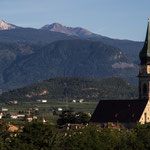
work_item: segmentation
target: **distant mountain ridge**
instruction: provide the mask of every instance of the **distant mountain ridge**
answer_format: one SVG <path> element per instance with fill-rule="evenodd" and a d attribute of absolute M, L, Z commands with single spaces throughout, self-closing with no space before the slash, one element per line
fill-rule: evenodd
<path fill-rule="evenodd" d="M 42 27 L 41 29 L 44 30 L 52 31 L 57 32 L 64 33 L 69 35 L 80 36 L 78 37 L 92 36 L 95 34 L 93 33 L 90 31 L 89 31 L 86 29 L 79 27 L 74 27 L 76 28 L 71 27 L 67 27 L 62 25 L 58 23 L 52 23 L 54 24 L 49 24 Z"/>
<path fill-rule="evenodd" d="M 62 25 L 59 23 L 51 23 L 53 24 L 43 26 L 41 29 L 17 27 L 17 26 L 9 24 L 9 25 L 13 26 L 12 28 L 4 27 L 3 26 L 3 30 L 0 30 L 0 41 L 19 42 L 26 42 L 35 43 L 39 42 L 46 43 L 50 43 L 55 41 L 73 39 L 87 39 L 95 41 L 100 41 L 107 45 L 111 45 L 112 46 L 120 49 L 124 51 L 129 58 L 130 59 L 135 63 L 137 64 L 139 63 L 138 56 L 139 52 L 142 48 L 143 44 L 143 42 L 140 42 L 128 40 L 124 40 L 114 39 L 100 35 L 93 33 L 92 32 L 80 27 L 75 28 L 71 27 L 67 27 Z"/>

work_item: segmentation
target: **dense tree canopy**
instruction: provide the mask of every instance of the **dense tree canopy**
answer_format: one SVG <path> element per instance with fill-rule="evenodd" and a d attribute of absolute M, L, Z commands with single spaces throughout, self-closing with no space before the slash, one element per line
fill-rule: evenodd
<path fill-rule="evenodd" d="M 76 113 L 71 111 L 63 111 L 61 115 L 60 113 L 60 117 L 57 121 L 58 125 L 61 125 L 59 126 L 66 124 L 66 123 L 79 124 L 85 124 L 89 122 L 90 118 L 87 114 L 80 112 Z"/>
<path fill-rule="evenodd" d="M 134 128 L 130 129 L 121 128 L 120 130 L 116 130 L 111 128 L 102 128 L 99 126 L 95 125 L 91 125 L 85 126 L 81 128 L 76 128 L 68 130 L 56 128 L 58 127 L 54 125 L 50 125 L 50 123 L 43 123 L 39 121 L 34 121 L 30 123 L 26 123 L 24 126 L 23 130 L 21 132 L 9 133 L 6 127 L 7 125 L 8 124 L 2 121 L 1 123 L 0 130 L 1 128 L 0 135 L 0 149 L 5 150 L 61 150 L 149 150 L 150 148 L 150 123 L 145 124 L 143 125 L 137 124 Z"/>
<path fill-rule="evenodd" d="M 121 78 L 111 77 L 113 78 L 97 79 L 78 78 L 70 77 L 66 77 L 64 78 L 57 78 L 51 79 L 38 83 L 30 85 L 20 89 L 13 90 L 9 92 L 3 93 L 0 97 L 0 101 L 9 101 L 10 99 L 14 99 L 20 101 L 34 101 L 38 99 L 43 99 L 64 101 L 67 99 L 71 101 L 71 100 L 76 99 L 85 99 L 85 101 L 98 101 L 104 99 L 132 99 L 137 97 L 137 88 L 133 86 Z M 45 94 L 41 93 L 45 92 Z"/>

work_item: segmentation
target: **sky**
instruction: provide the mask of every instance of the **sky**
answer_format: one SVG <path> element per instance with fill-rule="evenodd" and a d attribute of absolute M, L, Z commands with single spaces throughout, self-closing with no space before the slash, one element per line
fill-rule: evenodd
<path fill-rule="evenodd" d="M 1 19 L 9 23 L 24 27 L 29 27 L 40 28 L 45 25 L 57 22 L 63 25 L 73 27 L 82 27 L 87 29 L 95 33 L 113 38 L 120 39 L 126 39 L 140 41 L 144 41 L 145 37 L 148 19 L 150 16 L 150 0 L 0 0 L 0 19 Z"/>

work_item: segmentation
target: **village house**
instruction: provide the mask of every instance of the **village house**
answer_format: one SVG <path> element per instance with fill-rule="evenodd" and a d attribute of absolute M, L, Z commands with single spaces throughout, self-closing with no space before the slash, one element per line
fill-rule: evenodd
<path fill-rule="evenodd" d="M 58 109 L 58 111 L 62 111 L 63 110 L 60 106 Z"/>
<path fill-rule="evenodd" d="M 37 100 L 35 101 L 37 102 L 41 102 L 41 100 L 39 99 Z"/>
<path fill-rule="evenodd" d="M 76 100 L 72 100 L 73 103 L 76 103 Z"/>
<path fill-rule="evenodd" d="M 43 119 L 42 117 L 42 122 L 45 123 L 47 122 L 44 117 Z"/>
<path fill-rule="evenodd" d="M 30 111 L 39 111 L 39 108 L 37 107 L 33 107 L 35 108 L 29 108 Z"/>
<path fill-rule="evenodd" d="M 2 107 L 1 110 L 3 112 L 7 112 L 8 110 L 8 108 L 6 108 Z"/>
<path fill-rule="evenodd" d="M 8 127 L 8 131 L 10 132 L 14 132 L 19 130 L 19 127 L 11 124 L 9 124 Z"/>
<path fill-rule="evenodd" d="M 0 119 L 2 119 L 3 115 L 3 113 L 0 113 Z"/>
<path fill-rule="evenodd" d="M 66 123 L 65 125 L 61 126 L 62 130 L 67 131 L 65 130 L 78 129 L 84 129 L 85 127 L 85 125 L 81 124 L 74 124 Z M 88 125 L 87 123 L 86 127 Z"/>
<path fill-rule="evenodd" d="M 25 114 L 17 114 L 17 118 L 19 119 L 23 119 L 25 116 Z"/>
<path fill-rule="evenodd" d="M 31 110 L 35 111 L 39 111 L 39 108 L 37 107 L 35 107 Z"/>
<path fill-rule="evenodd" d="M 83 103 L 84 101 L 84 99 L 80 99 L 79 102 L 79 103 Z"/>
<path fill-rule="evenodd" d="M 47 100 L 44 100 L 43 98 L 42 103 L 47 103 Z"/>
<path fill-rule="evenodd" d="M 36 116 L 26 115 L 24 119 L 26 119 L 24 120 L 30 122 L 33 121 L 34 119 L 38 119 L 38 117 Z"/>
<path fill-rule="evenodd" d="M 14 101 L 10 101 L 7 103 L 12 104 L 18 104 L 18 101 L 16 100 L 12 100 Z"/>
<path fill-rule="evenodd" d="M 17 119 L 18 117 L 19 116 L 12 114 L 14 115 L 11 115 L 12 120 L 13 119 Z"/>
<path fill-rule="evenodd" d="M 139 55 L 140 59 L 140 66 L 138 78 L 139 78 L 139 97 L 138 99 L 130 100 L 100 100 L 100 101 L 95 110 L 92 116 L 90 121 L 97 124 L 104 123 L 121 123 L 125 125 L 125 126 L 129 126 L 138 122 L 140 122 L 142 124 L 149 122 L 150 122 L 150 26 L 148 21 L 148 24 L 145 42 L 143 48 L 140 53 Z"/>

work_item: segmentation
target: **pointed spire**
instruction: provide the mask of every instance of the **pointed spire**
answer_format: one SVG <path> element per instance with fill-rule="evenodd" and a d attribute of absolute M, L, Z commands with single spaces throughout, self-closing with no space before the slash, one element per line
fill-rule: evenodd
<path fill-rule="evenodd" d="M 150 58 L 150 23 L 149 25 L 150 18 L 148 18 L 148 22 L 147 33 L 146 37 L 147 41 L 146 40 L 147 44 L 147 56 L 149 56 Z"/>
<path fill-rule="evenodd" d="M 141 64 L 143 62 L 145 62 L 145 64 L 148 57 L 150 58 L 150 25 L 149 21 L 150 23 L 150 18 L 148 18 L 148 23 L 146 36 L 144 46 L 140 53 Z"/>

